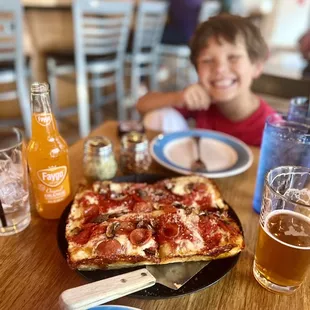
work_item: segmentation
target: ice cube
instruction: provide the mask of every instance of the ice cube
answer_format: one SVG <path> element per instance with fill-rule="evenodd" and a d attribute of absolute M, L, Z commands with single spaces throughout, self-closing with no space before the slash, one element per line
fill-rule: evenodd
<path fill-rule="evenodd" d="M 2 203 L 5 204 L 10 205 L 19 200 L 24 199 L 25 199 L 26 194 L 28 197 L 28 193 L 23 189 L 22 184 L 15 181 L 12 181 L 12 182 L 0 185 L 0 198 Z"/>

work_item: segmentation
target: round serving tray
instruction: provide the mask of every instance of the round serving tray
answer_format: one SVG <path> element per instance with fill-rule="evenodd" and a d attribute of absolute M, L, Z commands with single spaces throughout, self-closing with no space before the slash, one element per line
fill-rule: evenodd
<path fill-rule="evenodd" d="M 192 293 L 208 287 L 214 284 L 226 275 L 236 264 L 239 258 L 240 254 L 229 258 L 213 261 L 205 267 L 190 280 L 178 290 L 173 290 L 160 284 L 156 284 L 149 288 L 134 293 L 128 296 L 139 298 L 150 299 L 155 299 L 176 297 Z M 82 276 L 91 282 L 100 280 L 118 275 L 142 268 L 140 265 L 139 267 L 110 270 L 80 271 L 76 271 Z M 66 258 L 68 244 L 65 238 L 65 231 L 66 221 L 70 210 L 71 204 L 69 204 L 64 211 L 59 221 L 58 232 L 58 245 L 62 255 Z M 152 174 L 143 174 L 141 175 L 134 175 L 117 177 L 113 179 L 113 181 L 120 182 L 140 182 L 153 183 L 168 177 L 167 176 Z M 233 209 L 229 206 L 230 215 L 234 218 L 242 229 L 240 221 Z"/>

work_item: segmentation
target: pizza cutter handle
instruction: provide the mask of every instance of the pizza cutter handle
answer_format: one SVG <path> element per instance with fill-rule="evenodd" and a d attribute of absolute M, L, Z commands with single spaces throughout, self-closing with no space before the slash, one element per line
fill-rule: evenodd
<path fill-rule="evenodd" d="M 155 277 L 146 269 L 145 268 L 113 277 L 91 283 L 64 291 L 59 298 L 59 302 L 62 309 L 78 310 L 99 305 L 149 287 L 154 285 L 156 281 Z"/>

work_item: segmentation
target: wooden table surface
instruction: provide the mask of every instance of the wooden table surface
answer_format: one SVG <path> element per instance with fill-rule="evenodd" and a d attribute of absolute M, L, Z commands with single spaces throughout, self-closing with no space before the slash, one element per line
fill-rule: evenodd
<path fill-rule="evenodd" d="M 254 189 L 259 149 L 252 148 L 254 155 L 254 162 L 251 168 L 241 175 L 216 180 L 226 201 L 234 208 L 242 223 L 245 235 L 246 247 L 242 253 L 237 264 L 226 276 L 213 286 L 195 293 L 181 297 L 162 300 L 145 300 L 126 297 L 111 302 L 111 304 L 127 305 L 147 310 L 184 309 L 188 310 L 199 309 L 238 309 L 247 309 L 251 310 L 260 309 L 277 309 L 306 310 L 310 309 L 310 283 L 309 278 L 297 292 L 290 296 L 282 296 L 271 293 L 262 288 L 255 280 L 252 273 L 253 255 L 257 236 L 258 216 L 252 209 L 252 200 Z M 0 274 L 1 278 L 0 291 L 0 309 L 59 309 L 58 298 L 62 291 L 87 283 L 84 279 L 68 267 L 58 248 L 56 238 L 58 222 L 41 219 L 33 209 L 31 225 L 22 232 L 10 237 L 0 237 Z M 82 169 L 82 154 L 83 140 L 70 147 L 71 173 L 72 186 L 74 191 L 83 176 Z M 111 139 L 117 153 L 119 146 L 119 141 L 117 137 L 117 122 L 110 121 L 93 131 L 91 135 L 105 135 Z M 151 169 L 153 173 L 172 173 L 154 163 Z"/>

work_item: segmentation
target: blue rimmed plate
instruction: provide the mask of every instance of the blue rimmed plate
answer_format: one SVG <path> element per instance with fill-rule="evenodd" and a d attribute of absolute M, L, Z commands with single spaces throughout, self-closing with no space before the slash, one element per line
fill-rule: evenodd
<path fill-rule="evenodd" d="M 253 161 L 253 154 L 249 147 L 244 143 L 238 139 L 226 134 L 220 132 L 209 130 L 188 130 L 190 131 L 178 132 L 164 135 L 160 135 L 153 139 L 151 143 L 151 154 L 155 161 L 169 169 L 182 174 L 192 174 L 191 165 L 197 157 L 197 147 L 193 138 L 195 136 L 200 136 L 200 155 L 208 170 L 199 172 L 199 174 L 212 178 L 219 178 L 231 176 L 239 174 L 247 170 L 251 165 Z"/>

